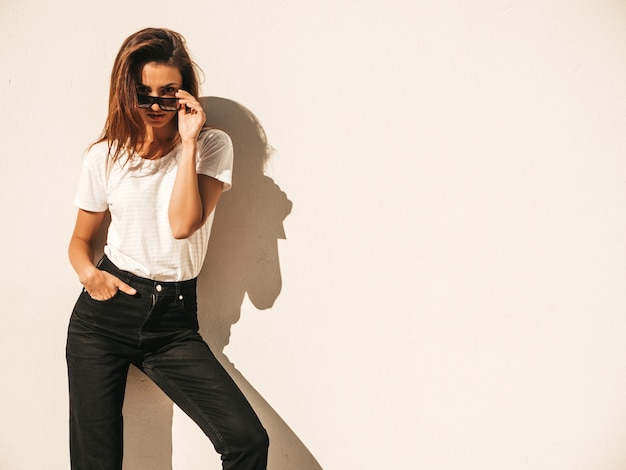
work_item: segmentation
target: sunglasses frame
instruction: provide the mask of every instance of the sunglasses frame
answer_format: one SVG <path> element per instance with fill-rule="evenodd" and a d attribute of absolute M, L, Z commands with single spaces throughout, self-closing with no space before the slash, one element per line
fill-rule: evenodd
<path fill-rule="evenodd" d="M 156 103 L 162 111 L 171 112 L 178 111 L 179 107 L 178 98 L 162 97 L 156 97 L 148 95 L 142 94 L 137 94 L 138 107 L 144 109 L 149 109 Z M 174 102 L 176 106 L 174 107 L 168 104 Z"/>

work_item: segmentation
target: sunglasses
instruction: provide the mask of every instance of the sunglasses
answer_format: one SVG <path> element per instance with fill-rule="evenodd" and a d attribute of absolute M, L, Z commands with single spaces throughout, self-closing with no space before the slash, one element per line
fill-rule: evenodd
<path fill-rule="evenodd" d="M 159 108 L 163 111 L 177 111 L 179 108 L 178 98 L 171 98 L 155 97 L 147 95 L 141 94 L 137 94 L 138 106 L 139 108 L 148 109 L 152 107 L 154 103 L 158 104 Z"/>

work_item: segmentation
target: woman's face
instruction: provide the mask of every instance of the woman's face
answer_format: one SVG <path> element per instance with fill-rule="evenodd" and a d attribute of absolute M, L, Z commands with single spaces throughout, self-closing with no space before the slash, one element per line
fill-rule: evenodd
<path fill-rule="evenodd" d="M 175 99 L 175 94 L 182 86 L 182 76 L 180 72 L 176 67 L 156 62 L 149 62 L 143 66 L 140 83 L 138 84 L 137 91 L 138 95 L 143 95 L 151 97 L 166 98 Z M 178 112 L 170 110 L 163 110 L 155 101 L 147 107 L 141 107 L 139 110 L 142 118 L 146 125 L 155 129 L 163 129 L 169 126 L 176 127 L 175 117 Z M 172 100 L 166 100 L 166 107 L 174 106 L 177 107 L 177 102 Z M 148 101 L 140 98 L 140 103 Z"/>

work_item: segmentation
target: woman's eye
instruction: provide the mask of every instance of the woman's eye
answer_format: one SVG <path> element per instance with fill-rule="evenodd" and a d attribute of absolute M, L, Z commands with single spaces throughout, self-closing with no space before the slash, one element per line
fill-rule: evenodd
<path fill-rule="evenodd" d="M 176 93 L 176 89 L 175 89 L 172 87 L 168 87 L 163 89 L 162 90 L 162 94 L 165 95 L 173 95 Z"/>

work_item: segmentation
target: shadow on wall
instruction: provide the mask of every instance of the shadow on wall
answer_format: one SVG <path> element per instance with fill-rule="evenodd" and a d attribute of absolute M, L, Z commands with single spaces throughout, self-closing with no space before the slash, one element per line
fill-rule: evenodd
<path fill-rule="evenodd" d="M 230 100 L 206 96 L 201 101 L 207 115 L 207 125 L 225 130 L 233 141 L 235 156 L 233 188 L 222 195 L 216 212 L 204 268 L 198 279 L 198 313 L 201 333 L 214 353 L 243 391 L 258 414 L 270 436 L 269 470 L 321 470 L 321 466 L 291 429 L 227 358 L 223 350 L 229 344 L 231 328 L 240 318 L 241 307 L 246 294 L 254 306 L 261 310 L 270 308 L 280 293 L 282 283 L 278 252 L 278 239 L 285 239 L 283 222 L 291 210 L 292 204 L 274 181 L 263 173 L 270 153 L 264 131 L 257 119 L 249 110 Z M 171 402 L 154 384 L 135 368 L 131 368 L 124 407 L 125 427 L 125 470 L 172 470 L 172 430 L 173 408 Z M 210 441 L 206 439 L 207 453 L 212 451 Z"/>

